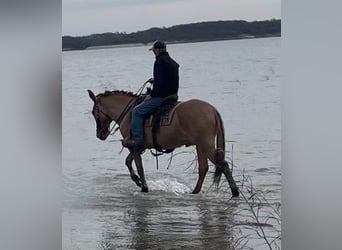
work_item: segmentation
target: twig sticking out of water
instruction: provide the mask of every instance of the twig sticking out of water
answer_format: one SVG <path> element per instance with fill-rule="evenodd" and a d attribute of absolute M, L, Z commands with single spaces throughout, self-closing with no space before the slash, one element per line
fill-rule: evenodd
<path fill-rule="evenodd" d="M 197 158 L 194 152 L 192 151 L 182 150 L 184 151 L 180 151 L 176 153 L 174 153 L 172 152 L 171 156 L 169 158 L 169 163 L 167 168 L 168 170 L 174 157 L 179 156 L 177 155 L 188 154 L 192 154 L 194 155 L 194 159 L 192 160 L 190 160 L 184 163 L 178 164 L 181 165 L 188 165 L 188 168 L 187 166 L 186 170 L 190 168 L 194 163 L 195 165 L 195 169 L 197 166 Z"/>
<path fill-rule="evenodd" d="M 266 245 L 270 250 L 280 249 L 281 231 L 274 226 L 281 226 L 280 203 L 275 204 L 279 207 L 275 208 L 267 199 L 265 193 L 255 188 L 251 177 L 247 175 L 244 168 L 241 172 L 239 169 L 234 163 L 233 159 L 233 145 L 231 153 L 232 158 L 225 157 L 232 169 L 234 168 L 235 172 L 234 177 L 239 187 L 240 193 L 243 200 L 232 199 L 232 202 L 238 202 L 239 209 L 235 214 L 240 218 L 246 218 L 246 221 L 236 223 L 233 227 L 240 236 L 234 240 L 232 249 L 237 250 L 254 249 L 247 245 L 250 245 L 252 240 L 262 240 L 262 245 Z M 196 154 L 192 151 L 181 151 L 171 155 L 170 160 L 171 161 L 173 157 L 183 154 L 194 154 L 194 159 L 181 164 L 179 165 L 188 165 L 186 169 L 190 169 L 193 165 L 195 170 L 198 164 Z M 227 183 L 222 181 L 220 186 L 216 188 L 216 192 Z M 206 192 L 206 195 L 211 190 L 213 185 L 211 185 Z M 246 233 L 247 230 L 253 233 Z"/>
<path fill-rule="evenodd" d="M 169 162 L 167 168 L 168 170 L 171 165 L 172 161 L 172 160 L 174 156 L 174 152 L 172 150 L 171 155 L 169 159 Z"/>
<path fill-rule="evenodd" d="M 242 235 L 233 242 L 232 247 L 233 250 L 240 250 L 249 249 L 253 250 L 253 248 L 247 246 L 248 242 L 249 242 L 248 237 L 250 237 L 253 235 L 251 234 L 247 235 L 243 235 L 243 233 L 241 229 L 239 227 L 239 234 Z"/>
<path fill-rule="evenodd" d="M 281 225 L 280 212 L 280 205 L 278 202 L 278 209 L 275 209 L 266 198 L 265 193 L 254 188 L 251 177 L 245 174 L 245 169 L 243 169 L 241 177 L 240 193 L 243 199 L 243 203 L 239 203 L 240 207 L 244 204 L 247 204 L 248 208 L 240 208 L 235 214 L 240 217 L 245 217 L 251 219 L 252 222 L 245 221 L 245 222 L 236 223 L 234 227 L 242 226 L 246 229 L 255 233 L 245 235 L 241 229 L 242 228 L 238 228 L 238 235 L 242 235 L 234 241 L 233 248 L 234 250 L 241 249 L 248 249 L 246 244 L 252 240 L 262 239 L 269 249 L 280 249 L 281 233 L 280 229 L 274 228 L 274 220 L 279 226 Z M 267 228 L 268 234 L 266 232 L 263 228 Z M 268 223 L 272 220 L 273 225 Z"/>
<path fill-rule="evenodd" d="M 259 227 L 262 233 L 262 235 L 261 236 L 257 230 L 256 229 L 256 233 L 261 237 L 263 237 L 270 249 L 272 250 L 272 248 L 266 236 L 262 226 L 259 220 L 259 213 L 260 207 L 258 203 L 257 208 L 257 213 L 255 212 L 253 204 L 249 202 L 242 191 L 240 191 L 240 193 L 243 198 L 249 206 L 252 213 L 254 217 L 257 222 L 257 224 Z"/>
<path fill-rule="evenodd" d="M 231 166 L 232 166 L 231 169 L 231 173 L 233 174 L 234 167 L 233 160 L 233 151 L 234 147 L 233 146 L 234 146 L 232 143 L 232 152 L 231 155 L 232 153 Z"/>

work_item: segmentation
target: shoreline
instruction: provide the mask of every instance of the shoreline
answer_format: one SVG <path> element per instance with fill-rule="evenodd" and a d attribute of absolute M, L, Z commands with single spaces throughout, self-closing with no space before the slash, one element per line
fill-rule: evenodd
<path fill-rule="evenodd" d="M 245 35 L 241 35 L 237 37 L 228 38 L 222 39 L 209 39 L 211 40 L 205 39 L 201 39 L 182 41 L 164 41 L 168 44 L 179 44 L 190 43 L 211 42 L 217 41 L 234 40 L 255 39 L 263 38 L 280 37 L 281 37 L 281 34 L 270 34 L 261 36 Z M 139 47 L 146 46 L 150 46 L 153 44 L 151 43 L 133 43 L 127 44 L 129 43 L 125 44 L 116 44 L 112 45 L 94 46 L 87 47 L 87 48 L 82 50 L 80 49 L 72 49 L 66 48 L 62 49 L 62 52 L 73 51 L 94 50 L 103 49 L 120 48 Z"/>

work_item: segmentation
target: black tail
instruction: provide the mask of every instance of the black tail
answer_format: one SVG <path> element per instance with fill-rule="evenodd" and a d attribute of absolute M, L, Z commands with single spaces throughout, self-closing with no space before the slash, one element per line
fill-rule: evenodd
<path fill-rule="evenodd" d="M 214 182 L 218 188 L 219 183 L 221 179 L 222 173 L 226 176 L 228 182 L 232 192 L 233 196 L 235 197 L 239 196 L 239 190 L 236 184 L 231 172 L 229 168 L 229 165 L 227 161 L 225 161 L 225 138 L 223 122 L 218 112 L 216 110 L 216 116 L 217 138 L 217 145 L 215 151 L 215 167 L 216 167 L 214 175 Z"/>
<path fill-rule="evenodd" d="M 224 153 L 223 151 L 218 149 L 215 153 L 215 165 L 216 167 L 214 175 L 214 182 L 216 185 L 216 187 L 218 187 L 222 174 L 223 173 L 227 179 L 228 182 L 232 193 L 234 198 L 239 196 L 239 190 L 232 175 L 231 171 L 230 171 L 228 162 L 224 160 Z"/>
<path fill-rule="evenodd" d="M 216 110 L 215 109 L 216 127 L 216 145 L 217 149 L 219 149 L 223 150 L 223 153 L 225 153 L 225 134 L 223 122 L 221 117 L 218 111 Z M 223 157 L 224 159 L 224 156 Z"/>
<path fill-rule="evenodd" d="M 216 149 L 215 152 L 215 169 L 214 178 L 213 182 L 216 184 L 217 188 L 221 179 L 222 173 L 223 173 L 222 164 L 224 162 L 224 158 L 225 154 L 223 150 L 221 149 Z"/>
<path fill-rule="evenodd" d="M 214 175 L 214 179 L 213 181 L 216 185 L 218 187 L 223 171 L 222 168 L 222 163 L 224 162 L 225 156 L 225 136 L 223 122 L 221 117 L 218 111 L 216 110 L 215 109 L 216 127 L 216 147 L 217 147 L 215 151 L 215 167 L 216 167 Z"/>

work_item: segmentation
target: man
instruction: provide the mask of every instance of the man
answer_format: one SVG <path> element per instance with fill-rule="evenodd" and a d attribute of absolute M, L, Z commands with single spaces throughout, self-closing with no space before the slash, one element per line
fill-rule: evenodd
<path fill-rule="evenodd" d="M 179 83 L 179 64 L 172 59 L 169 55 L 166 48 L 166 44 L 162 41 L 154 41 L 152 48 L 148 49 L 153 51 L 156 59 L 154 63 L 153 78 L 149 79 L 149 82 L 153 84 L 152 90 L 143 102 L 134 108 L 132 112 L 131 123 L 131 134 L 132 138 L 125 138 L 122 142 L 123 146 L 130 148 L 143 148 L 144 142 L 144 134 L 143 121 L 146 116 L 150 115 L 152 111 L 161 105 L 164 98 L 168 96 L 173 95 L 178 93 Z"/>

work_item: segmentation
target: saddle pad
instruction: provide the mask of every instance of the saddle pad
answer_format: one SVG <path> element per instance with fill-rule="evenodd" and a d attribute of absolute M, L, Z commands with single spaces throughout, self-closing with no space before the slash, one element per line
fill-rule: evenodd
<path fill-rule="evenodd" d="M 160 118 L 160 126 L 167 126 L 171 124 L 174 112 L 177 107 L 181 102 L 178 102 L 172 109 L 163 113 Z M 145 125 L 146 127 L 150 127 L 152 126 L 153 116 L 152 114 L 150 117 L 145 120 Z"/>

